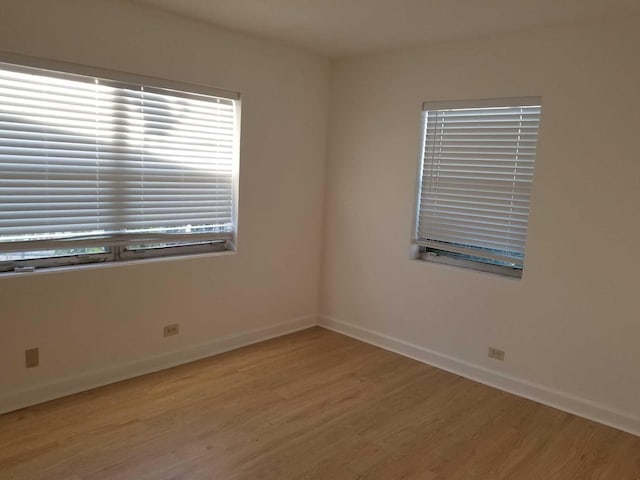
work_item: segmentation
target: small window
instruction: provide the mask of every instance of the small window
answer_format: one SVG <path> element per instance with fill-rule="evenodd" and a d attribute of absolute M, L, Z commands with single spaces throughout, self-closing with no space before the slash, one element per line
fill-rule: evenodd
<path fill-rule="evenodd" d="M 53 70 L 0 62 L 0 271 L 28 271 L 34 268 L 208 252 L 229 249 L 234 244 L 238 145 L 238 95 L 230 92 L 173 84 L 165 81 L 105 72 L 98 76 L 78 74 L 74 65 Z"/>
<path fill-rule="evenodd" d="M 441 102 L 425 103 L 423 107 L 424 136 L 421 167 L 421 176 L 418 197 L 416 242 L 421 259 L 520 277 L 524 266 L 525 248 L 541 106 L 540 98 L 520 98 L 463 102 Z"/>

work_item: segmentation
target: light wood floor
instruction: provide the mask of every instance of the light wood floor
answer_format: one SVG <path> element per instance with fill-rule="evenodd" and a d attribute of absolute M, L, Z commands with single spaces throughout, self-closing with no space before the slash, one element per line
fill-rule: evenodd
<path fill-rule="evenodd" d="M 229 480 L 297 479 L 463 480 L 477 479 L 544 480 L 563 479 L 640 479 L 640 438 L 499 391 L 317 327 L 305 331 L 190 364 L 39 405 L 0 416 L 0 478 L 37 480 L 124 479 L 203 479 Z"/>

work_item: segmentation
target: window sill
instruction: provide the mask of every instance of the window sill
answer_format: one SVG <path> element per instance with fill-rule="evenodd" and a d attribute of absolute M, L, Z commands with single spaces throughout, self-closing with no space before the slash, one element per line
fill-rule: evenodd
<path fill-rule="evenodd" d="M 223 256 L 229 256 L 236 255 L 238 252 L 234 250 L 225 250 L 212 252 L 176 255 L 171 255 L 148 258 L 122 260 L 118 261 L 88 263 L 36 269 L 32 271 L 20 272 L 11 271 L 5 272 L 0 272 L 0 279 L 14 277 L 30 277 L 36 275 L 42 275 L 94 269 L 110 268 L 162 262 L 170 262 L 184 260 L 189 260 Z"/>

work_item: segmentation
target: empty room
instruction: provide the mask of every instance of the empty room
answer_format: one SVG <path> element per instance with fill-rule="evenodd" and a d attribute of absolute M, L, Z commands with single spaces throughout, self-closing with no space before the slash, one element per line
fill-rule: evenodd
<path fill-rule="evenodd" d="M 0 0 L 0 480 L 533 480 L 640 480 L 640 253 L 640 1 L 625 0 Z"/>

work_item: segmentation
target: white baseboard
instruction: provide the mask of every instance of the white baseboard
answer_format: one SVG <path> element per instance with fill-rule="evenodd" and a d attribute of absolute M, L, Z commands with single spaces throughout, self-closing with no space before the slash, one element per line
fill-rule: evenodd
<path fill-rule="evenodd" d="M 67 377 L 45 384 L 29 388 L 0 394 L 0 414 L 98 387 L 183 364 L 242 347 L 255 343 L 301 330 L 317 325 L 317 315 L 309 315 L 260 329 L 219 338 L 209 342 L 179 350 L 148 357 L 131 363 L 117 365 L 100 370 Z"/>
<path fill-rule="evenodd" d="M 490 386 L 635 435 L 640 437 L 640 418 L 630 414 L 556 390 L 458 359 L 393 337 L 324 315 L 308 315 L 268 327 L 225 337 L 185 349 L 148 357 L 132 363 L 118 365 L 100 370 L 63 378 L 53 382 L 25 389 L 0 394 L 0 414 L 98 387 L 194 361 L 255 343 L 291 333 L 317 325 L 450 372 Z"/>
<path fill-rule="evenodd" d="M 440 353 L 375 331 L 364 328 L 321 314 L 318 319 L 318 325 L 325 328 L 402 355 L 484 384 L 593 421 L 607 425 L 640 437 L 640 419 L 636 416 L 550 388 L 511 376 Z"/>

